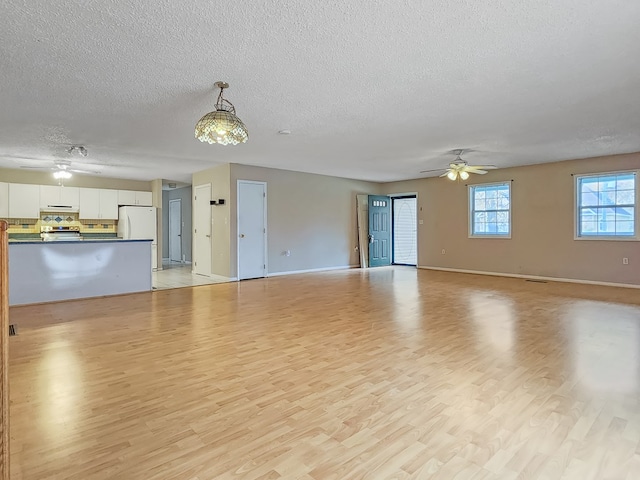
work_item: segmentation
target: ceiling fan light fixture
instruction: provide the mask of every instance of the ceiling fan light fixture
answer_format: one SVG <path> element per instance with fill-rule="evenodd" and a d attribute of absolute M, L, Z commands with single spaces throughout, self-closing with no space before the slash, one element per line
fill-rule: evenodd
<path fill-rule="evenodd" d="M 54 178 L 59 180 L 64 179 L 68 179 L 72 177 L 72 173 L 65 170 L 58 170 L 53 173 Z"/>
<path fill-rule="evenodd" d="M 463 180 L 467 180 L 469 177 L 469 173 L 465 171 L 461 171 L 463 172 L 460 172 L 460 178 Z"/>
<path fill-rule="evenodd" d="M 88 153 L 87 148 L 81 145 L 73 145 L 67 150 L 69 154 L 74 155 L 74 154 L 82 157 L 86 157 Z"/>
<path fill-rule="evenodd" d="M 223 90 L 229 87 L 229 84 L 224 82 L 216 82 L 216 87 L 221 88 L 215 106 L 216 110 L 205 115 L 198 121 L 195 127 L 195 137 L 201 141 L 211 144 L 217 143 L 223 145 L 245 143 L 248 139 L 248 132 L 245 125 L 235 114 L 235 107 L 227 100 L 223 96 Z"/>
<path fill-rule="evenodd" d="M 457 179 L 457 172 L 452 170 L 447 173 L 447 177 L 451 180 L 453 181 Z"/>

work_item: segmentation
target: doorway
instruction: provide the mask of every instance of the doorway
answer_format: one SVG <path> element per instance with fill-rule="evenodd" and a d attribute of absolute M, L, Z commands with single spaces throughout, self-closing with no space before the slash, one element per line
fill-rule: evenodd
<path fill-rule="evenodd" d="M 237 189 L 237 236 L 237 271 L 239 280 L 266 277 L 266 230 L 267 226 L 266 205 L 266 182 L 238 180 Z"/>
<path fill-rule="evenodd" d="M 211 189 L 211 184 L 196 186 L 194 192 L 194 228 L 193 245 L 194 249 L 193 256 L 193 273 L 209 276 L 211 275 L 211 256 L 212 252 L 211 237 L 211 213 L 210 209 Z"/>
<path fill-rule="evenodd" d="M 369 266 L 372 267 L 391 265 L 391 202 L 389 196 L 369 195 L 368 200 L 368 228 Z"/>
<path fill-rule="evenodd" d="M 417 266 L 417 199 L 415 195 L 413 196 L 392 197 L 392 213 L 393 219 L 392 223 L 393 241 L 393 264 Z"/>
<path fill-rule="evenodd" d="M 182 245 L 182 203 L 180 199 L 169 200 L 169 258 L 171 262 L 183 262 Z"/>

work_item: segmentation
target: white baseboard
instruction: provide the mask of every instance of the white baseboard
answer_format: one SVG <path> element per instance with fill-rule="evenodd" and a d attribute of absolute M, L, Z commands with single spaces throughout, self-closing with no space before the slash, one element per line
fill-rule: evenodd
<path fill-rule="evenodd" d="M 360 264 L 356 265 L 350 265 L 342 266 L 326 267 L 311 269 L 300 270 L 280 272 L 268 273 L 266 277 L 270 277 L 299 274 L 319 272 L 335 270 L 342 270 L 354 268 L 359 268 Z"/>
<path fill-rule="evenodd" d="M 546 281 L 583 284 L 605 286 L 640 289 L 640 285 L 586 280 L 565 278 L 519 274 L 495 272 L 462 269 L 427 266 L 417 266 L 421 269 L 425 269 L 450 272 L 492 276 L 506 277 Z"/>

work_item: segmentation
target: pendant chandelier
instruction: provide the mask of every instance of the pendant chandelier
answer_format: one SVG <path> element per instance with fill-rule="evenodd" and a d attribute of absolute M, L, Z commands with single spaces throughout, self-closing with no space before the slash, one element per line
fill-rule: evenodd
<path fill-rule="evenodd" d="M 215 84 L 220 90 L 215 106 L 215 111 L 206 114 L 198 121 L 195 127 L 195 137 L 201 141 L 211 144 L 216 143 L 224 145 L 230 144 L 235 145 L 246 142 L 248 138 L 248 133 L 244 124 L 235 114 L 235 107 L 227 100 L 223 96 L 223 90 L 229 87 L 229 84 L 225 82 L 216 82 Z"/>

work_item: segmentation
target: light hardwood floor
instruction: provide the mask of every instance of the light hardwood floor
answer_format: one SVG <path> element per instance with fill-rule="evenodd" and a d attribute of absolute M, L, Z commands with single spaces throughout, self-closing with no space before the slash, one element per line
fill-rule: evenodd
<path fill-rule="evenodd" d="M 375 479 L 640 479 L 640 290 L 530 282 L 396 267 L 291 276 L 11 309 L 11 321 L 20 327 L 10 346 L 12 479 L 99 479 Z"/>

